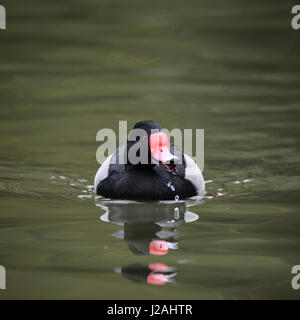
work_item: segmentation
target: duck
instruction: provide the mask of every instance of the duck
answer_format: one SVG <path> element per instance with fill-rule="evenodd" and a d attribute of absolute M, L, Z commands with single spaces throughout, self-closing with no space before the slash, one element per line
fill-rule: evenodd
<path fill-rule="evenodd" d="M 162 127 L 156 122 L 152 120 L 144 120 L 136 123 L 129 135 L 126 143 L 120 147 L 104 161 L 96 173 L 94 181 L 94 189 L 96 194 L 106 198 L 141 201 L 182 200 L 196 196 L 201 196 L 205 194 L 205 185 L 203 176 L 201 170 L 192 158 L 182 152 L 179 148 L 169 141 L 168 136 L 162 131 Z M 135 133 L 140 131 L 143 135 Z"/>

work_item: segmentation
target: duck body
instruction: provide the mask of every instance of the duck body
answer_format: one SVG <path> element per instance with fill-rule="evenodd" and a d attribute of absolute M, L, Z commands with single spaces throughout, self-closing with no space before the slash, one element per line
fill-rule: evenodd
<path fill-rule="evenodd" d="M 197 190 L 191 181 L 184 179 L 184 177 L 179 175 L 162 175 L 162 169 L 150 168 L 144 168 L 141 167 L 137 168 L 133 168 L 124 173 L 116 172 L 108 175 L 108 177 L 97 185 L 96 193 L 109 198 L 136 200 L 168 200 L 181 199 L 197 195 Z"/>
<path fill-rule="evenodd" d="M 163 165 L 157 165 L 150 162 L 146 164 L 139 163 L 134 165 L 129 163 L 125 164 L 118 163 L 118 159 L 122 158 L 128 149 L 128 145 L 119 148 L 101 165 L 95 177 L 94 187 L 97 194 L 109 198 L 117 199 L 140 200 L 177 200 L 204 194 L 205 190 L 203 177 L 201 171 L 193 160 L 188 156 L 182 153 L 180 149 L 171 144 L 168 150 L 159 148 L 170 159 L 174 154 L 174 158 L 181 159 L 181 162 L 172 166 L 173 170 L 165 170 L 169 168 Z M 149 122 L 151 127 L 155 127 L 160 126 L 153 121 L 146 121 L 146 127 L 143 120 L 135 126 L 140 124 L 148 130 Z M 150 153 L 155 154 L 152 149 Z"/>

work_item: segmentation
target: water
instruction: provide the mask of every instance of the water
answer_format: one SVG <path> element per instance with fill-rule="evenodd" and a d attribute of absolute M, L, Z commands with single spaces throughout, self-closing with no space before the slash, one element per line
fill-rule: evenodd
<path fill-rule="evenodd" d="M 27 0 L 23 3 L 1 1 L 8 13 L 6 32 L 0 30 L 0 134 L 0 263 L 7 269 L 7 290 L 0 292 L 0 299 L 16 298 L 169 299 L 225 299 L 299 298 L 300 292 L 291 288 L 291 266 L 300 264 L 299 165 L 299 111 L 300 91 L 299 32 L 290 28 L 292 2 L 256 1 L 245 4 L 237 0 L 221 1 L 130 1 L 42 1 Z M 155 203 L 149 204 L 117 203 L 95 199 L 91 186 L 98 165 L 94 157 L 99 144 L 95 140 L 96 132 L 102 128 L 118 129 L 118 120 L 129 120 L 129 126 L 142 119 L 154 119 L 167 128 L 205 128 L 205 164 L 204 175 L 208 192 L 202 202 Z M 161 240 L 155 244 L 171 246 L 165 255 L 149 255 L 151 240 Z"/>

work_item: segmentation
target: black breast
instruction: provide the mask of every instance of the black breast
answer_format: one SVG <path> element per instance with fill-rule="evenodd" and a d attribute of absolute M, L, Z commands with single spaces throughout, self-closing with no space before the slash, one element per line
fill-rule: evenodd
<path fill-rule="evenodd" d="M 160 175 L 159 170 L 149 169 L 134 169 L 124 173 L 113 172 L 97 186 L 97 194 L 99 194 L 109 198 L 136 200 L 167 200 L 182 199 L 196 195 L 196 189 L 192 183 L 188 180 L 184 179 L 184 177 L 180 175 L 172 175 L 171 173 L 167 175 Z"/>

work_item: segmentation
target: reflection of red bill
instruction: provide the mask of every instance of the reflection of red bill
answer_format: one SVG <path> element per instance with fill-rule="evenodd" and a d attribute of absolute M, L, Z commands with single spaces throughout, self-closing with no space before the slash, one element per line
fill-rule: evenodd
<path fill-rule="evenodd" d="M 154 159 L 163 163 L 170 163 L 170 161 L 174 160 L 178 160 L 178 158 L 172 154 L 171 154 L 169 150 L 170 148 L 169 144 L 169 140 L 167 136 L 164 132 L 156 132 L 158 133 L 151 134 L 150 137 L 150 147 L 151 153 Z"/>
<path fill-rule="evenodd" d="M 154 285 L 163 285 L 167 283 L 168 281 L 165 275 L 160 273 L 151 273 L 147 278 L 147 283 Z"/>
<path fill-rule="evenodd" d="M 164 255 L 168 253 L 168 243 L 166 241 L 162 240 L 153 240 L 150 242 L 149 249 L 149 253 L 152 255 Z"/>
<path fill-rule="evenodd" d="M 152 263 L 148 265 L 149 269 L 153 271 L 163 272 L 167 272 L 170 268 L 166 265 L 162 263 Z"/>

